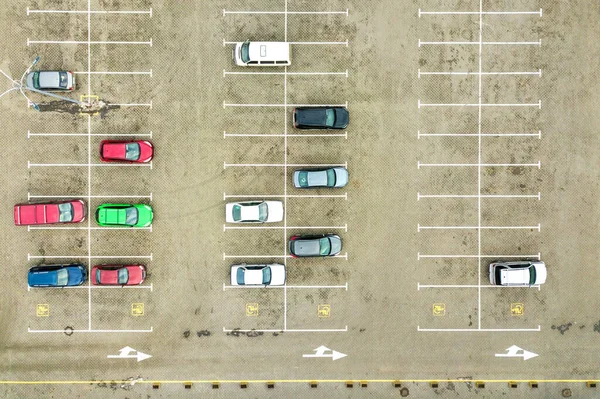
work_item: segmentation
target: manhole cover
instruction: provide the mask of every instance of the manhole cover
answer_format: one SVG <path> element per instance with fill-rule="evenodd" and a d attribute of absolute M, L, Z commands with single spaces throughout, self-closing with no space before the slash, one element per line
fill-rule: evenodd
<path fill-rule="evenodd" d="M 568 398 L 571 397 L 572 393 L 570 389 L 568 388 L 566 388 L 562 390 L 562 395 L 564 398 Z"/>
<path fill-rule="evenodd" d="M 400 389 L 400 393 L 401 397 L 405 397 L 409 396 L 409 389 L 405 387 L 404 387 Z"/>

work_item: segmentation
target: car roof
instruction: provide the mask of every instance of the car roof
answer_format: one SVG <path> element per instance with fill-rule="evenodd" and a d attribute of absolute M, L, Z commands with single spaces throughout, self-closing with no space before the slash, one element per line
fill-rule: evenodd
<path fill-rule="evenodd" d="M 309 238 L 299 239 L 294 241 L 294 253 L 298 255 L 312 255 L 316 254 L 316 255 L 320 254 L 320 244 L 319 240 L 324 237 L 316 237 L 314 238 Z"/>
<path fill-rule="evenodd" d="M 526 267 L 522 268 L 509 268 L 501 270 L 501 282 L 504 284 L 529 284 L 530 278 L 530 267 Z"/>
<path fill-rule="evenodd" d="M 251 60 L 257 60 L 263 61 L 265 60 L 274 61 L 289 60 L 290 44 L 286 42 L 253 42 L 251 41 L 249 45 L 249 56 Z"/>

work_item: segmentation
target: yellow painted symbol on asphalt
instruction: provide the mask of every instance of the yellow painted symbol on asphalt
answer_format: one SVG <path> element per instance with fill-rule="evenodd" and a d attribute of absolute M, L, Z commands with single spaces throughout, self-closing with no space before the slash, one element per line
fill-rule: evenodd
<path fill-rule="evenodd" d="M 510 307 L 511 313 L 511 315 L 516 316 L 520 316 L 524 315 L 524 304 L 522 303 L 511 303 L 511 309 Z"/>
<path fill-rule="evenodd" d="M 433 315 L 436 316 L 445 316 L 445 303 L 434 303 L 433 306 Z"/>
<path fill-rule="evenodd" d="M 143 316 L 144 314 L 144 303 L 132 303 L 132 305 L 131 312 L 132 316 Z"/>
<path fill-rule="evenodd" d="M 91 104 L 95 102 L 97 103 L 99 100 L 99 96 L 95 95 L 81 95 L 80 98 L 80 102 L 84 103 L 88 103 Z M 97 115 L 100 113 L 98 112 L 95 112 L 90 115 Z M 87 113 L 80 112 L 79 114 L 81 115 L 85 115 Z"/>
<path fill-rule="evenodd" d="M 49 304 L 38 304 L 36 307 L 36 313 L 37 317 L 48 317 L 49 315 Z"/>
<path fill-rule="evenodd" d="M 319 305 L 318 306 L 318 317 L 323 318 L 329 318 L 330 316 L 330 314 L 331 308 L 329 304 L 321 304 Z"/>
<path fill-rule="evenodd" d="M 249 316 L 254 317 L 258 316 L 258 303 L 247 303 L 246 306 L 246 316 Z"/>

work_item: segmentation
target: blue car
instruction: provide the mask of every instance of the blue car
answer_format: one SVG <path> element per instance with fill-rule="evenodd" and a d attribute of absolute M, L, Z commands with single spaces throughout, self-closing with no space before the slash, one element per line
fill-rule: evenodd
<path fill-rule="evenodd" d="M 77 286 L 83 284 L 87 279 L 87 268 L 82 264 L 73 264 L 65 265 L 56 264 L 52 265 L 40 265 L 31 268 L 28 273 L 28 283 L 30 287 L 54 287 Z"/>

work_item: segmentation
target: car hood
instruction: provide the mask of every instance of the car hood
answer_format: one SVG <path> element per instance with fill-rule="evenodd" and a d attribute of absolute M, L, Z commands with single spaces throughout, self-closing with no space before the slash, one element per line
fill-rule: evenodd
<path fill-rule="evenodd" d="M 136 224 L 137 227 L 146 227 L 150 225 L 151 225 L 153 218 L 153 211 L 151 207 L 147 205 L 143 204 L 145 205 L 140 205 L 136 206 L 136 207 L 138 211 L 138 220 Z"/>
<path fill-rule="evenodd" d="M 282 264 L 270 264 L 271 272 L 271 281 L 270 285 L 284 285 L 286 278 L 286 273 L 285 266 Z"/>
<path fill-rule="evenodd" d="M 349 122 L 349 113 L 347 109 L 343 108 L 335 108 L 335 122 L 334 126 L 337 128 L 343 129 L 347 127 Z"/>
<path fill-rule="evenodd" d="M 268 207 L 268 213 L 267 222 L 279 222 L 283 220 L 283 203 L 280 201 L 265 201 Z"/>
<path fill-rule="evenodd" d="M 541 284 L 545 283 L 547 276 L 547 271 L 546 267 L 544 263 L 539 264 L 535 263 L 534 265 L 536 272 L 536 279 L 535 284 Z"/>
<path fill-rule="evenodd" d="M 26 80 L 26 86 L 29 88 L 35 88 L 34 85 L 33 81 L 34 73 L 36 72 L 31 72 L 27 75 Z"/>
<path fill-rule="evenodd" d="M 349 175 L 348 171 L 344 168 L 334 168 L 335 173 L 336 177 L 336 182 L 335 187 L 343 187 L 347 185 L 349 179 Z"/>
<path fill-rule="evenodd" d="M 342 243 L 341 238 L 340 238 L 336 236 L 331 236 L 333 237 L 329 237 L 331 244 L 331 250 L 330 255 L 336 255 L 340 253 L 342 248 Z"/>
<path fill-rule="evenodd" d="M 80 285 L 84 283 L 86 279 L 87 275 L 87 273 L 86 269 L 80 266 L 72 266 L 67 268 L 68 272 L 68 284 L 69 286 L 74 285 Z"/>

